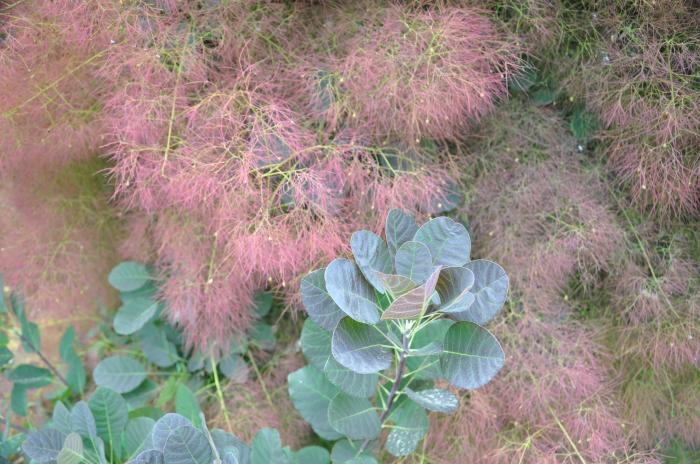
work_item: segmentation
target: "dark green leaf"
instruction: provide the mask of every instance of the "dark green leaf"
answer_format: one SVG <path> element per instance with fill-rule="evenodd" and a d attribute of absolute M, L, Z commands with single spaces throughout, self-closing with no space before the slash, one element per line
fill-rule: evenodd
<path fill-rule="evenodd" d="M 185 384 L 180 383 L 177 388 L 175 400 L 175 408 L 177 413 L 190 420 L 195 426 L 201 426 L 199 415 L 201 411 L 198 400 L 193 392 Z"/>
<path fill-rule="evenodd" d="M 326 288 L 324 273 L 326 268 L 322 268 L 305 275 L 301 282 L 301 293 L 302 301 L 306 310 L 310 317 L 314 322 L 327 330 L 333 330 L 339 321 L 345 314 L 332 299 Z"/>
<path fill-rule="evenodd" d="M 496 374 L 504 364 L 504 352 L 495 337 L 487 330 L 471 322 L 458 322 L 451 326 L 446 333 L 443 345 L 443 351 L 440 357 L 441 368 L 446 379 L 453 385 L 460 388 L 475 389 L 489 382 Z"/>
<path fill-rule="evenodd" d="M 414 218 L 403 211 L 399 209 L 391 209 L 387 215 L 385 232 L 389 249 L 395 255 L 400 246 L 407 241 L 412 240 L 418 228 Z"/>
<path fill-rule="evenodd" d="M 6 374 L 6 378 L 15 384 L 20 386 L 25 389 L 40 388 L 51 384 L 53 376 L 49 370 L 29 364 L 21 364 Z"/>
<path fill-rule="evenodd" d="M 327 291 L 341 310 L 358 322 L 373 324 L 379 321 L 380 308 L 376 301 L 373 287 L 367 282 L 355 264 L 346 259 L 334 259 L 326 269 L 324 273 Z"/>
<path fill-rule="evenodd" d="M 444 216 L 432 219 L 421 226 L 416 233 L 412 240 L 425 244 L 430 251 L 434 265 L 455 266 L 461 266 L 467 263 L 469 259 L 471 247 L 471 243 L 469 235 L 465 227 L 449 218 Z"/>
<path fill-rule="evenodd" d="M 335 440 L 342 436 L 330 426 L 328 419 L 328 409 L 330 401 L 340 390 L 327 380 L 321 371 L 311 366 L 307 366 L 289 374 L 288 379 L 289 394 L 295 407 L 300 414 L 311 426 L 316 434 L 326 440 Z"/>
<path fill-rule="evenodd" d="M 23 417 L 27 415 L 28 401 L 26 390 L 24 387 L 19 384 L 14 384 L 12 388 L 11 395 L 11 407 L 13 412 L 17 415 Z"/>
<path fill-rule="evenodd" d="M 124 432 L 122 436 L 122 443 L 124 450 L 124 454 L 127 458 L 135 455 L 145 449 L 149 448 L 152 443 L 150 438 L 155 422 L 152 418 L 146 417 L 138 417 L 128 421 Z"/>
<path fill-rule="evenodd" d="M 374 439 L 378 437 L 381 429 L 381 423 L 374 407 L 368 400 L 355 397 L 339 392 L 331 401 L 328 408 L 328 420 L 330 425 L 338 432 L 352 439 Z"/>
<path fill-rule="evenodd" d="M 365 230 L 354 232 L 351 238 L 351 248 L 356 262 L 362 273 L 370 284 L 379 292 L 384 293 L 385 291 L 384 287 L 374 274 L 374 271 L 389 274 L 393 273 L 393 262 L 392 257 L 386 244 L 382 239 L 372 232 Z"/>
<path fill-rule="evenodd" d="M 439 310 L 445 313 L 457 313 L 467 311 L 472 305 L 474 301 L 474 295 L 470 292 L 475 280 L 474 273 L 469 269 L 462 267 L 448 267 L 443 269 L 437 282 L 436 289 L 440 298 Z"/>
<path fill-rule="evenodd" d="M 388 452 L 397 457 L 407 456 L 414 451 L 427 432 L 429 427 L 429 422 L 425 410 L 410 400 L 406 400 L 401 402 L 388 416 L 388 420 L 392 424 L 385 446 Z"/>
<path fill-rule="evenodd" d="M 425 283 L 432 274 L 434 269 L 432 257 L 430 251 L 426 245 L 422 243 L 414 241 L 409 241 L 404 243 L 398 248 L 395 258 L 396 274 L 407 277 L 418 285 Z"/>
<path fill-rule="evenodd" d="M 463 266 L 472 271 L 475 277 L 475 281 L 471 291 L 474 295 L 474 303 L 466 311 L 457 313 L 452 315 L 455 319 L 473 322 L 477 324 L 484 324 L 493 318 L 502 307 L 506 300 L 508 292 L 509 280 L 507 275 L 501 266 L 493 262 L 485 260 L 475 260 Z"/>
<path fill-rule="evenodd" d="M 332 338 L 332 354 L 336 361 L 347 368 L 360 374 L 372 374 L 388 368 L 392 362 L 392 352 L 385 346 L 387 342 L 379 331 L 373 327 L 353 320 L 349 318 L 343 318 L 334 331 Z"/>

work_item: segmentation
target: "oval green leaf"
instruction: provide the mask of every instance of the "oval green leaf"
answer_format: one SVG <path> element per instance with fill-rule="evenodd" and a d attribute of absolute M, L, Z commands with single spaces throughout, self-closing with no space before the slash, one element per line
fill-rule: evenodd
<path fill-rule="evenodd" d="M 324 275 L 327 290 L 334 301 L 343 312 L 358 322 L 373 324 L 379 321 L 380 307 L 376 301 L 374 289 L 367 281 L 354 263 L 346 259 L 334 259 L 326 269 Z"/>
<path fill-rule="evenodd" d="M 409 241 L 402 244 L 397 251 L 395 258 L 396 273 L 407 277 L 419 285 L 424 283 L 432 274 L 434 267 L 432 257 L 429 249 L 425 244 L 415 241 Z"/>
<path fill-rule="evenodd" d="M 118 393 L 125 393 L 135 389 L 147 377 L 147 372 L 142 364 L 136 360 L 128 356 L 113 356 L 104 359 L 97 365 L 93 372 L 93 376 L 95 383 L 99 386 L 108 388 Z"/>
<path fill-rule="evenodd" d="M 353 320 L 349 318 L 343 318 L 334 331 L 331 344 L 332 354 L 336 361 L 347 368 L 360 374 L 371 374 L 384 370 L 391 366 L 392 360 L 392 352 L 384 346 L 386 341 L 381 333 L 373 327 Z"/>
<path fill-rule="evenodd" d="M 122 292 L 131 292 L 139 289 L 151 280 L 151 276 L 147 269 L 143 264 L 131 261 L 126 261 L 119 264 L 112 269 L 108 277 L 108 282 L 116 289 Z"/>
<path fill-rule="evenodd" d="M 470 292 L 474 294 L 475 301 L 468 310 L 453 315 L 456 319 L 473 322 L 481 325 L 486 323 L 494 317 L 502 307 L 506 300 L 508 292 L 509 280 L 505 271 L 499 264 L 486 260 L 476 260 L 466 264 L 464 267 L 472 271 L 475 277 L 474 285 Z"/>
<path fill-rule="evenodd" d="M 478 325 L 471 322 L 458 322 L 451 326 L 446 333 L 443 345 L 443 351 L 439 358 L 444 377 L 453 385 L 460 388 L 475 389 L 489 382 L 503 366 L 505 355 L 498 341 L 489 331 Z"/>
<path fill-rule="evenodd" d="M 380 280 L 374 274 L 375 271 L 389 274 L 393 273 L 393 259 L 386 244 L 382 239 L 372 232 L 365 230 L 361 230 L 352 234 L 351 241 L 351 248 L 356 262 L 362 273 L 370 284 L 379 292 L 384 293 L 385 290 Z"/>
<path fill-rule="evenodd" d="M 371 440 L 377 438 L 381 430 L 381 423 L 374 407 L 368 400 L 351 396 L 341 392 L 336 395 L 331 401 L 328 410 L 328 419 L 331 426 L 339 433 L 355 440 L 366 439 Z"/>
<path fill-rule="evenodd" d="M 346 315 L 335 302 L 328 292 L 326 288 L 324 273 L 326 268 L 322 268 L 305 275 L 301 282 L 301 295 L 304 306 L 311 319 L 317 324 L 327 330 L 333 330 L 340 320 Z"/>
<path fill-rule="evenodd" d="M 434 265 L 455 266 L 461 266 L 467 263 L 469 260 L 471 245 L 470 237 L 465 227 L 451 219 L 443 216 L 432 219 L 421 226 L 416 233 L 413 240 L 425 244 L 430 251 Z"/>

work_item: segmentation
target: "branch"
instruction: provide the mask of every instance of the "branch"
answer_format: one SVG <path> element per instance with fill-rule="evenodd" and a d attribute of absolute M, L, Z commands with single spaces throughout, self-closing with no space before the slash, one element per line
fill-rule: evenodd
<path fill-rule="evenodd" d="M 399 356 L 399 362 L 394 382 L 387 398 L 386 406 L 380 417 L 380 424 L 383 424 L 390 412 L 398 393 L 399 385 L 403 378 L 407 354 L 409 350 L 408 339 L 405 333 L 402 336 L 402 350 Z M 364 452 L 370 441 L 369 439 L 366 439 L 361 446 L 356 454 L 356 458 Z"/>

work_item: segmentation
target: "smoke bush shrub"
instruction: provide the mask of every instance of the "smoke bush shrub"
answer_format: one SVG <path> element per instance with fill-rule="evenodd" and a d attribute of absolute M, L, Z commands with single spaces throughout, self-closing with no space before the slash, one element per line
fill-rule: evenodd
<path fill-rule="evenodd" d="M 441 378 L 456 388 L 475 389 L 489 382 L 503 366 L 504 354 L 496 338 L 481 325 L 493 318 L 506 300 L 509 279 L 499 265 L 485 260 L 470 261 L 471 241 L 465 227 L 446 217 L 438 217 L 418 226 L 412 217 L 395 208 L 388 213 L 386 223 L 386 242 L 366 229 L 352 234 L 351 246 L 355 261 L 340 258 L 304 277 L 301 283 L 302 298 L 310 318 L 305 322 L 300 342 L 310 365 L 289 375 L 289 391 L 294 405 L 322 439 L 337 440 L 332 455 L 342 454 L 347 457 L 333 462 L 348 462 L 353 457 L 370 456 L 384 426 L 390 430 L 384 446 L 389 453 L 399 457 L 411 454 L 428 431 L 429 423 L 426 410 L 452 414 L 458 407 L 460 401 L 450 390 L 433 386 Z M 391 377 L 381 373 L 391 368 L 395 371 Z"/>
<path fill-rule="evenodd" d="M 618 176 L 619 181 L 628 187 L 633 200 L 639 207 L 647 208 L 664 218 L 696 215 L 700 209 L 700 156 L 698 152 L 700 119 L 700 96 L 696 76 L 698 68 L 697 8 L 672 2 L 671 10 L 664 13 L 643 13 L 630 18 L 631 13 L 609 14 L 602 26 L 602 35 L 608 39 L 602 44 L 601 54 L 586 66 L 582 83 L 586 88 L 587 101 L 600 112 L 602 120 L 608 129 L 601 136 L 607 143 L 606 155 L 610 166 Z"/>
<path fill-rule="evenodd" d="M 414 136 L 405 132 L 386 144 L 373 140 L 370 132 L 347 128 L 332 133 L 318 132 L 319 127 L 294 99 L 287 99 L 288 88 L 264 78 L 279 71 L 265 62 L 246 62 L 242 59 L 270 52 L 259 35 L 279 36 L 293 20 L 303 25 L 307 12 L 303 5 L 284 10 L 262 8 L 273 16 L 264 21 L 232 6 L 218 6 L 167 15 L 144 5 L 134 5 L 121 14 L 130 40 L 110 49 L 109 59 L 99 72 L 117 91 L 105 102 L 105 120 L 112 133 L 109 148 L 117 199 L 125 209 L 151 215 L 148 234 L 154 240 L 155 262 L 166 281 L 161 290 L 169 303 L 168 317 L 186 329 L 190 342 L 199 345 L 223 339 L 247 326 L 247 308 L 254 290 L 266 285 L 296 286 L 295 277 L 302 271 L 347 249 L 346 240 L 352 230 L 368 226 L 375 230 L 388 209 L 400 205 L 425 215 L 453 208 L 454 168 L 451 155 L 434 144 L 412 147 L 401 141 Z M 501 90 L 502 77 L 496 73 L 480 84 L 485 100 Z M 491 38 L 486 21 L 474 16 L 478 31 Z M 485 55 L 485 62 L 495 58 L 480 46 L 467 56 Z M 451 31 L 468 18 L 453 10 L 454 21 Z M 239 38 L 230 25 L 248 22 Z M 451 47 L 467 47 L 464 37 Z M 246 44 L 249 32 L 258 39 Z M 485 71 L 480 63 L 474 73 Z M 281 50 L 283 57 L 294 50 Z"/>
<path fill-rule="evenodd" d="M 376 137 L 397 137 L 412 144 L 424 137 L 441 140 L 458 140 L 472 121 L 477 120 L 493 108 L 495 101 L 506 94 L 506 78 L 519 68 L 516 49 L 501 38 L 488 18 L 477 10 L 449 7 L 433 7 L 415 10 L 399 6 L 391 6 L 377 11 L 373 8 L 367 10 L 371 16 L 362 20 L 372 28 L 362 29 L 350 40 L 349 53 L 334 66 L 350 124 Z"/>
<path fill-rule="evenodd" d="M 66 162 L 82 160 L 95 155 L 102 142 L 103 133 L 100 122 L 100 100 L 105 90 L 103 83 L 95 79 L 94 72 L 106 48 L 110 46 L 109 33 L 112 18 L 99 8 L 93 8 L 84 2 L 72 0 L 63 0 L 55 2 L 25 2 L 32 4 L 16 5 L 10 13 L 0 13 L 0 20 L 7 19 L 5 24 L 0 23 L 0 32 L 3 38 L 0 42 L 0 96 L 0 132 L 4 135 L 0 139 L 0 173 L 3 179 L 19 175 L 26 183 L 33 176 L 58 168 Z"/>

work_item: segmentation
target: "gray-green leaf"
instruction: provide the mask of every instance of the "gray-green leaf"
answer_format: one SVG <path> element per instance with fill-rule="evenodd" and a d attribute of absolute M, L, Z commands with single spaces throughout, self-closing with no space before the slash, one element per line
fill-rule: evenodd
<path fill-rule="evenodd" d="M 97 365 L 93 372 L 93 377 L 96 384 L 110 389 L 118 393 L 125 393 L 133 390 L 140 385 L 147 375 L 147 371 L 143 365 L 132 357 L 119 355 L 106 358 Z"/>
<path fill-rule="evenodd" d="M 27 454 L 28 457 L 38 463 L 49 463 L 56 460 L 63 446 L 66 435 L 59 431 L 47 428 L 30 432 L 26 440 L 22 446 L 23 451 Z"/>
<path fill-rule="evenodd" d="M 415 391 L 406 387 L 405 392 L 409 398 L 419 405 L 431 411 L 443 413 L 451 413 L 457 410 L 459 406 L 459 399 L 453 394 L 447 390 L 437 388 Z"/>
<path fill-rule="evenodd" d="M 324 274 L 327 290 L 334 301 L 343 312 L 357 321 L 372 324 L 379 321 L 380 308 L 376 300 L 373 287 L 367 282 L 358 268 L 354 263 L 346 259 L 334 259 L 326 269 Z"/>
<path fill-rule="evenodd" d="M 413 240 L 425 244 L 430 251 L 433 260 L 433 264 L 437 265 L 452 266 L 461 266 L 467 263 L 469 259 L 471 247 L 471 243 L 469 235 L 465 227 L 451 219 L 443 216 L 432 219 L 421 226 L 416 233 Z"/>
<path fill-rule="evenodd" d="M 336 361 L 351 370 L 360 374 L 372 374 L 388 368 L 392 362 L 392 352 L 384 346 L 386 341 L 381 333 L 372 326 L 360 323 L 348 318 L 343 318 L 334 331 L 332 338 L 332 354 Z"/>
<path fill-rule="evenodd" d="M 357 264 L 362 273 L 370 284 L 380 292 L 384 294 L 385 290 L 380 280 L 378 280 L 374 274 L 375 271 L 390 274 L 393 272 L 393 262 L 392 257 L 386 244 L 382 239 L 372 232 L 365 230 L 354 232 L 351 238 L 351 248 Z"/>
<path fill-rule="evenodd" d="M 453 385 L 460 388 L 475 389 L 489 382 L 496 374 L 504 364 L 504 353 L 498 341 L 489 331 L 478 325 L 471 322 L 458 322 L 451 326 L 446 333 L 443 345 L 443 351 L 440 357 L 441 369 L 446 379 Z"/>
<path fill-rule="evenodd" d="M 134 291 L 142 287 L 151 280 L 151 276 L 147 269 L 143 264 L 131 261 L 126 261 L 119 264 L 112 269 L 108 277 L 108 282 L 116 289 L 123 292 L 129 292 Z"/>
<path fill-rule="evenodd" d="M 335 440 L 342 436 L 332 428 L 328 421 L 328 408 L 331 400 L 340 390 L 327 380 L 321 371 L 312 366 L 307 366 L 289 374 L 288 379 L 289 394 L 295 407 L 300 414 L 311 426 L 316 434 L 326 440 Z"/>
<path fill-rule="evenodd" d="M 414 218 L 403 211 L 399 209 L 393 209 L 388 212 L 386 223 L 386 229 L 385 231 L 388 245 L 391 252 L 395 254 L 400 246 L 407 241 L 412 240 L 418 228 Z"/>
<path fill-rule="evenodd" d="M 407 277 L 419 285 L 424 283 L 431 275 L 434 269 L 432 257 L 429 249 L 425 244 L 415 241 L 409 241 L 404 243 L 398 248 L 395 258 L 396 273 Z"/>
<path fill-rule="evenodd" d="M 84 450 L 82 440 L 78 433 L 73 432 L 66 437 L 62 448 L 57 457 L 57 464 L 80 464 L 84 458 Z"/>
<path fill-rule="evenodd" d="M 316 323 L 327 330 L 333 330 L 338 321 L 346 315 L 333 300 L 326 288 L 324 273 L 326 268 L 322 268 L 305 275 L 301 282 L 301 295 L 304 306 L 311 319 Z"/>
<path fill-rule="evenodd" d="M 335 430 L 351 439 L 374 439 L 378 437 L 381 429 L 381 423 L 374 407 L 368 400 L 351 396 L 341 392 L 336 395 L 331 401 L 328 410 L 328 419 L 330 424 Z"/>
<path fill-rule="evenodd" d="M 121 335 L 130 335 L 136 332 L 142 328 L 155 317 L 158 309 L 159 303 L 153 299 L 149 298 L 135 298 L 127 301 L 120 307 L 113 321 L 115 332 Z"/>
<path fill-rule="evenodd" d="M 211 464 L 212 460 L 212 452 L 208 440 L 203 432 L 190 425 L 185 425 L 179 427 L 169 434 L 166 440 L 163 452 L 164 460 L 167 464 Z"/>
<path fill-rule="evenodd" d="M 109 444 L 116 443 L 125 427 L 128 419 L 127 405 L 125 400 L 117 393 L 107 388 L 102 387 L 98 387 L 88 402 L 89 407 L 94 417 L 97 430 L 97 435 Z"/>
<path fill-rule="evenodd" d="M 486 260 L 476 260 L 466 264 L 464 267 L 472 271 L 475 277 L 474 285 L 471 290 L 475 298 L 474 302 L 468 310 L 453 315 L 453 317 L 459 320 L 470 321 L 480 325 L 484 324 L 493 318 L 502 307 L 506 300 L 508 292 L 509 280 L 505 270 L 499 265 L 493 262 Z"/>
<path fill-rule="evenodd" d="M 290 464 L 290 461 L 282 448 L 280 436 L 278 430 L 267 428 L 259 430 L 252 441 L 251 464 Z"/>

